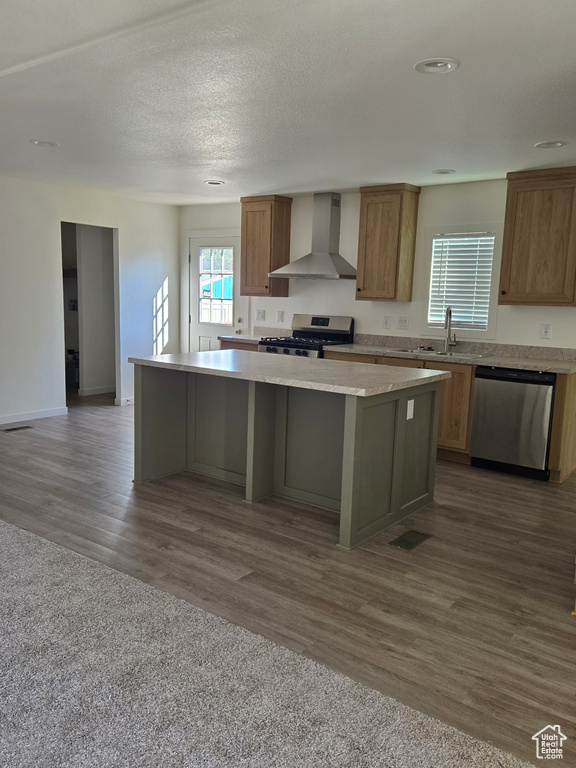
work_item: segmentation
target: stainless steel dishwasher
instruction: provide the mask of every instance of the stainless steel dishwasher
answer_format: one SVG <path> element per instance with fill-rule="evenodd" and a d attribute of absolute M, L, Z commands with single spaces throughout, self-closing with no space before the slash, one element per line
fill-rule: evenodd
<path fill-rule="evenodd" d="M 532 477 L 543 480 L 549 480 L 548 460 L 554 392 L 556 374 L 485 366 L 476 368 L 470 453 L 473 466 Z"/>

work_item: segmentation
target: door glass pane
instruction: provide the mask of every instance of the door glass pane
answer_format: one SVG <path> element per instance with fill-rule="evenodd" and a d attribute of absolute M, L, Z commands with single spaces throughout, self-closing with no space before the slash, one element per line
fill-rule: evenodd
<path fill-rule="evenodd" d="M 202 247 L 199 251 L 199 322 L 223 325 L 233 325 L 233 287 L 234 248 Z"/>

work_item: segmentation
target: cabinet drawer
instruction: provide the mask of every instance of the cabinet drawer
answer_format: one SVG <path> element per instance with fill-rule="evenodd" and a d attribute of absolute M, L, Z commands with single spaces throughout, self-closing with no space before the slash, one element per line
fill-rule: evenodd
<path fill-rule="evenodd" d="M 411 368 L 424 368 L 424 362 L 421 360 L 417 360 L 409 358 L 379 357 L 378 359 L 378 363 L 384 365 L 388 365 L 404 367 Z"/>
<path fill-rule="evenodd" d="M 247 351 L 252 351 L 256 352 L 258 349 L 258 345 L 256 344 L 245 342 L 247 343 L 238 342 L 234 341 L 220 340 L 220 350 L 229 349 L 233 349 Z"/>
<path fill-rule="evenodd" d="M 377 361 L 377 356 L 358 354 L 344 353 L 336 351 L 324 351 L 324 359 L 328 359 L 351 362 L 364 363 L 370 363 L 375 364 Z"/>

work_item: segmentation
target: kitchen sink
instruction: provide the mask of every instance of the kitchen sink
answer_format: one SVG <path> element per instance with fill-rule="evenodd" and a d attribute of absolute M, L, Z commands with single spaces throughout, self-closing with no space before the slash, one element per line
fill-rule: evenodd
<path fill-rule="evenodd" d="M 436 352 L 428 353 L 436 356 L 457 357 L 467 358 L 474 359 L 478 359 L 482 357 L 482 354 L 477 354 L 461 352 L 448 352 L 448 353 L 440 351 L 441 352 Z"/>
<path fill-rule="evenodd" d="M 461 352 L 449 352 L 428 350 L 416 348 L 407 348 L 396 350 L 399 352 L 417 354 L 422 356 L 466 358 L 473 359 L 478 359 L 482 357 L 482 354 L 477 354 Z"/>

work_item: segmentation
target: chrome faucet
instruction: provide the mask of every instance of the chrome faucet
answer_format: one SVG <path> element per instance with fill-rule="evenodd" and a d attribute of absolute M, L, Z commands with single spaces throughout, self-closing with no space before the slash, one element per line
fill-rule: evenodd
<path fill-rule="evenodd" d="M 450 353 L 450 347 L 456 346 L 456 333 L 452 334 L 451 328 L 452 318 L 452 313 L 451 306 L 447 306 L 446 309 L 445 319 L 445 323 L 444 327 L 447 331 L 444 348 L 444 354 L 449 355 Z"/>

